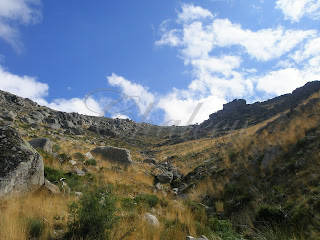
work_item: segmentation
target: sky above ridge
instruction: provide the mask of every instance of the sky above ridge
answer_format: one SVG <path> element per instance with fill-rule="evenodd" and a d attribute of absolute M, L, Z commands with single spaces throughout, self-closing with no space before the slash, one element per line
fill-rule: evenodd
<path fill-rule="evenodd" d="M 41 104 L 57 110 L 100 116 L 127 118 L 140 122 L 167 125 L 183 125 L 203 122 L 212 113 L 222 108 L 223 104 L 236 98 L 243 98 L 250 102 L 261 101 L 290 92 L 309 81 L 320 80 L 320 0 L 199 0 L 193 1 L 157 0 L 98 0 L 94 1 L 76 0 L 61 1 L 27 0 L 0 0 L 0 89 L 34 100 Z"/>

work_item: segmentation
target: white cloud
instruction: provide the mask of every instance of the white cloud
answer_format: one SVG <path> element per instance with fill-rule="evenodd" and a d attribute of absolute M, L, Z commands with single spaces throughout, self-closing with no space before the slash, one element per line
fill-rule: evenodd
<path fill-rule="evenodd" d="M 266 93 L 270 96 L 280 95 L 291 92 L 295 89 L 305 84 L 310 81 L 319 80 L 320 74 L 320 70 L 318 67 L 319 65 L 314 66 L 311 61 L 311 65 L 305 65 L 304 69 L 292 68 L 285 68 L 275 71 L 269 72 L 263 76 L 257 77 L 257 89 Z M 315 63 L 319 63 L 320 59 L 314 59 Z"/>
<path fill-rule="evenodd" d="M 46 83 L 42 83 L 37 81 L 36 78 L 27 76 L 19 76 L 11 73 L 5 70 L 0 65 L 0 89 L 4 90 L 17 95 L 34 100 L 40 99 L 45 97 L 48 95 L 48 91 L 49 87 Z"/>
<path fill-rule="evenodd" d="M 316 38 L 311 39 L 305 44 L 303 48 L 298 50 L 293 54 L 291 56 L 295 61 L 300 62 L 311 57 L 311 56 L 315 56 L 320 55 L 320 37 L 316 37 Z"/>
<path fill-rule="evenodd" d="M 157 105 L 158 108 L 163 109 L 165 114 L 164 118 L 166 125 L 173 125 L 171 124 L 180 125 L 186 125 L 191 117 L 193 113 L 197 108 L 198 104 L 202 104 L 192 123 L 200 123 L 206 119 L 210 116 L 208 115 L 222 108 L 223 104 L 227 102 L 225 99 L 214 96 L 208 96 L 207 98 L 203 98 L 196 100 L 190 97 L 186 98 L 180 95 L 180 90 L 173 90 L 173 91 L 160 99 Z"/>
<path fill-rule="evenodd" d="M 161 45 L 178 46 L 180 43 L 181 45 L 180 36 L 179 38 L 180 31 L 176 29 L 174 29 L 169 31 L 162 29 L 164 30 L 162 35 L 161 39 L 156 42 L 156 45 L 161 46 Z"/>
<path fill-rule="evenodd" d="M 178 22 L 182 22 L 183 23 L 196 20 L 209 18 L 210 19 L 214 17 L 214 16 L 210 11 L 199 6 L 195 6 L 191 4 L 183 4 L 182 7 L 182 11 L 180 12 L 178 12 Z"/>
<path fill-rule="evenodd" d="M 196 71 L 200 73 L 221 73 L 225 76 L 228 77 L 232 74 L 232 70 L 236 68 L 239 68 L 241 63 L 241 58 L 238 56 L 222 56 L 217 58 L 218 57 L 199 58 L 194 60 L 190 63 L 194 66 L 195 70 Z"/>
<path fill-rule="evenodd" d="M 118 87 L 122 90 L 125 95 L 129 97 L 136 102 L 141 114 L 145 113 L 149 106 L 155 103 L 155 99 L 154 95 L 150 92 L 149 93 L 148 89 L 139 84 L 134 83 L 124 78 L 113 73 L 112 75 L 107 77 L 108 83 L 112 86 Z"/>
<path fill-rule="evenodd" d="M 0 89 L 11 93 L 21 97 L 28 98 L 36 102 L 41 105 L 44 105 L 53 109 L 61 111 L 70 112 L 76 112 L 89 115 L 98 116 L 101 114 L 102 109 L 99 102 L 89 97 L 85 102 L 85 99 L 78 98 L 66 99 L 55 99 L 51 102 L 49 102 L 45 99 L 48 95 L 49 88 L 48 84 L 39 82 L 36 78 L 28 76 L 19 76 L 15 74 L 9 72 L 5 70 L 0 65 Z"/>
<path fill-rule="evenodd" d="M 278 27 L 275 29 L 264 29 L 254 32 L 250 30 L 243 30 L 240 24 L 235 24 L 231 23 L 229 19 L 216 19 L 212 25 L 212 31 L 215 36 L 215 45 L 221 47 L 229 47 L 235 45 L 239 45 L 245 48 L 246 52 L 251 56 L 259 60 L 263 61 L 267 61 L 272 59 L 277 58 L 290 51 L 301 42 L 308 37 L 314 35 L 316 32 L 312 30 L 307 31 L 299 30 L 286 30 L 282 27 Z"/>
<path fill-rule="evenodd" d="M 49 103 L 45 101 L 44 104 L 45 105 L 50 108 L 60 111 L 67 112 L 76 112 L 82 114 L 94 116 L 99 116 L 103 115 L 102 109 L 100 104 L 99 103 L 99 102 L 94 99 L 89 97 L 88 99 L 77 98 L 67 99 L 55 99 L 51 102 Z"/>
<path fill-rule="evenodd" d="M 233 23 L 228 19 L 214 19 L 213 13 L 209 18 L 195 17 L 182 21 L 181 17 L 185 12 L 185 8 L 196 9 L 194 5 L 184 5 L 182 12 L 178 13 L 178 18 L 176 22 L 181 24 L 172 30 L 169 26 L 170 21 L 166 20 L 162 26 L 160 39 L 155 45 L 166 45 L 177 48 L 179 52 L 179 57 L 183 59 L 185 64 L 191 66 L 194 78 L 186 89 L 173 89 L 159 100 L 158 107 L 164 110 L 166 121 L 171 119 L 186 120 L 200 101 L 204 104 L 196 119 L 200 122 L 208 118 L 209 114 L 221 107 L 223 103 L 234 98 L 246 98 L 257 99 L 256 92 L 261 91 L 267 97 L 288 93 L 309 81 L 319 78 L 319 72 L 317 65 L 320 61 L 317 54 L 319 43 L 314 39 L 318 32 L 314 30 L 298 30 L 286 29 L 282 26 L 254 31 L 247 29 L 243 29 L 241 25 Z M 297 54 L 313 57 L 307 64 L 303 64 L 302 69 L 296 68 L 294 62 L 286 54 L 291 55 L 293 50 L 298 49 L 307 41 L 311 41 L 306 45 L 305 49 Z M 274 64 L 270 69 L 278 68 L 278 70 L 271 70 L 261 74 L 255 68 L 257 62 L 261 64 L 275 59 L 279 59 L 278 63 Z M 253 67 L 247 68 L 240 68 L 246 53 L 252 58 L 246 62 L 247 67 L 254 63 Z M 241 47 L 240 51 L 233 46 Z M 209 16 L 208 12 L 203 16 Z M 220 56 L 215 55 L 218 51 Z M 210 18 L 212 22 L 206 21 Z"/>
<path fill-rule="evenodd" d="M 39 8 L 41 1 L 39 0 L 0 0 L 0 37 L 18 51 L 20 50 L 21 44 L 19 40 L 19 32 L 17 26 L 19 24 L 27 25 L 36 23 L 40 21 L 41 17 L 41 12 Z"/>
<path fill-rule="evenodd" d="M 291 20 L 291 22 L 299 22 L 302 17 L 307 16 L 313 18 L 318 19 L 320 15 L 320 0 L 277 0 L 276 3 L 276 8 L 280 9 L 283 13 L 286 20 Z"/>

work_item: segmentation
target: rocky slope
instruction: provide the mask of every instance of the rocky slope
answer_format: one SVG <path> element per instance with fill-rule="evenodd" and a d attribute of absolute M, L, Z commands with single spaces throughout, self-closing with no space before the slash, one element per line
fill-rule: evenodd
<path fill-rule="evenodd" d="M 219 111 L 210 115 L 209 119 L 194 128 L 192 134 L 194 139 L 208 136 L 213 137 L 226 133 L 231 130 L 242 128 L 249 126 L 255 125 L 287 110 L 293 109 L 314 93 L 320 90 L 320 81 L 313 81 L 315 82 L 310 82 L 295 90 L 291 94 L 287 94 L 262 102 L 258 102 L 248 105 L 244 99 L 237 99 L 224 105 L 222 110 Z"/>
<path fill-rule="evenodd" d="M 316 239 L 320 236 L 319 230 L 320 198 L 319 178 L 320 170 L 319 154 L 320 134 L 320 82 L 309 83 L 293 92 L 261 103 L 246 104 L 245 100 L 236 100 L 224 105 L 223 110 L 211 114 L 209 119 L 198 125 L 183 127 L 164 127 L 125 120 L 86 116 L 81 114 L 60 112 L 39 105 L 28 99 L 21 98 L 0 90 L 0 197 L 16 191 L 24 192 L 42 185 L 46 192 L 72 197 L 80 198 L 85 190 L 96 185 L 104 186 L 111 183 L 121 201 L 121 220 L 123 225 L 114 233 L 115 239 L 120 239 L 127 234 L 133 239 L 174 239 L 182 239 L 189 235 L 198 236 L 205 235 L 212 239 L 255 239 Z M 54 239 L 61 239 L 68 224 L 56 216 L 62 213 L 53 210 L 54 214 L 44 216 L 38 212 L 43 217 L 55 223 L 49 226 L 62 226 L 62 229 L 51 229 Z M 154 232 L 141 223 L 146 217 L 157 223 Z M 3 227 L 0 222 L 0 238 L 6 236 L 1 234 Z M 284 233 L 288 238 L 280 238 Z M 61 202 L 65 198 L 57 198 Z M 267 234 L 272 233 L 274 238 Z M 27 141 L 37 150 L 33 149 Z"/>

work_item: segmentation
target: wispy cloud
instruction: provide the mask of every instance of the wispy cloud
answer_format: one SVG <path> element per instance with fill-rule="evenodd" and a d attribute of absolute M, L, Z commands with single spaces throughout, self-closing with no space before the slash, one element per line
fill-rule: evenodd
<path fill-rule="evenodd" d="M 41 10 L 40 11 L 41 1 L 39 0 L 0 0 L 0 38 L 12 46 L 18 53 L 21 49 L 22 44 L 20 40 L 20 36 L 18 26 L 21 25 L 27 25 L 34 24 L 40 21 L 42 17 Z"/>
<path fill-rule="evenodd" d="M 292 22 L 299 22 L 301 18 L 305 16 L 316 19 L 319 19 L 320 15 L 320 1 L 318 0 L 277 0 L 276 3 L 276 8 L 280 9 L 283 13 L 284 14 L 284 18 L 291 21 Z"/>

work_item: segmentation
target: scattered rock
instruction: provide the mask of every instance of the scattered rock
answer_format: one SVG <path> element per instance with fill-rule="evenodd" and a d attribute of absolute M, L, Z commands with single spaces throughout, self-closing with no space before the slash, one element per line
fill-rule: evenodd
<path fill-rule="evenodd" d="M 66 232 L 66 231 L 62 229 L 57 229 L 59 230 L 54 230 L 51 237 L 52 237 L 53 240 L 59 240 L 63 239 Z"/>
<path fill-rule="evenodd" d="M 144 217 L 149 224 L 154 227 L 159 227 L 160 225 L 160 224 L 157 218 L 153 215 L 149 213 L 146 213 L 144 216 Z"/>
<path fill-rule="evenodd" d="M 155 188 L 159 190 L 163 189 L 163 186 L 158 182 L 155 186 Z"/>
<path fill-rule="evenodd" d="M 36 149 L 41 149 L 50 153 L 52 153 L 52 143 L 50 139 L 46 138 L 36 138 L 29 141 L 29 142 L 32 147 Z"/>
<path fill-rule="evenodd" d="M 75 192 L 75 196 L 78 197 L 80 197 L 84 194 L 81 192 Z"/>
<path fill-rule="evenodd" d="M 205 236 L 204 235 L 200 236 L 200 238 L 195 238 L 191 236 L 187 236 L 186 240 L 207 240 L 209 239 Z"/>
<path fill-rule="evenodd" d="M 70 160 L 69 163 L 73 166 L 77 164 L 77 162 L 73 160 Z"/>
<path fill-rule="evenodd" d="M 46 179 L 45 178 L 45 182 L 44 185 L 39 189 L 42 190 L 43 190 L 51 194 L 56 195 L 61 194 L 61 192 L 58 186 L 57 186 Z"/>
<path fill-rule="evenodd" d="M 62 126 L 65 128 L 74 128 L 75 126 L 71 121 L 65 120 L 63 121 L 62 122 Z"/>
<path fill-rule="evenodd" d="M 0 113 L 0 117 L 5 120 L 8 121 L 12 121 L 10 122 L 14 121 L 17 115 L 17 114 L 12 111 L 4 111 Z"/>
<path fill-rule="evenodd" d="M 75 168 L 75 171 L 78 176 L 85 176 L 85 172 L 77 168 Z"/>
<path fill-rule="evenodd" d="M 18 129 L 19 134 L 24 137 L 28 136 L 28 134 L 25 130 L 21 129 Z"/>
<path fill-rule="evenodd" d="M 171 183 L 173 179 L 173 173 L 171 172 L 165 172 L 163 173 L 162 173 L 156 176 L 157 180 L 161 183 Z"/>
<path fill-rule="evenodd" d="M 0 125 L 0 193 L 0 197 L 16 192 L 25 192 L 34 189 L 40 188 L 44 183 L 44 167 L 42 158 L 39 153 L 23 140 L 17 130 L 5 125 Z"/>
<path fill-rule="evenodd" d="M 90 159 L 94 159 L 94 156 L 90 153 L 92 152 L 88 152 L 83 155 L 85 156 L 87 160 Z"/>
<path fill-rule="evenodd" d="M 143 163 L 155 164 L 158 162 L 153 158 L 148 158 L 144 160 Z"/>
<path fill-rule="evenodd" d="M 58 130 L 62 127 L 58 124 L 53 123 L 49 125 L 51 129 L 56 130 Z"/>
<path fill-rule="evenodd" d="M 128 165 L 133 163 L 131 159 L 130 153 L 129 150 L 123 148 L 119 148 L 108 146 L 99 146 L 101 147 L 97 147 L 91 151 L 92 154 L 95 158 L 98 157 L 102 158 L 103 160 L 107 160 L 120 164 Z"/>

